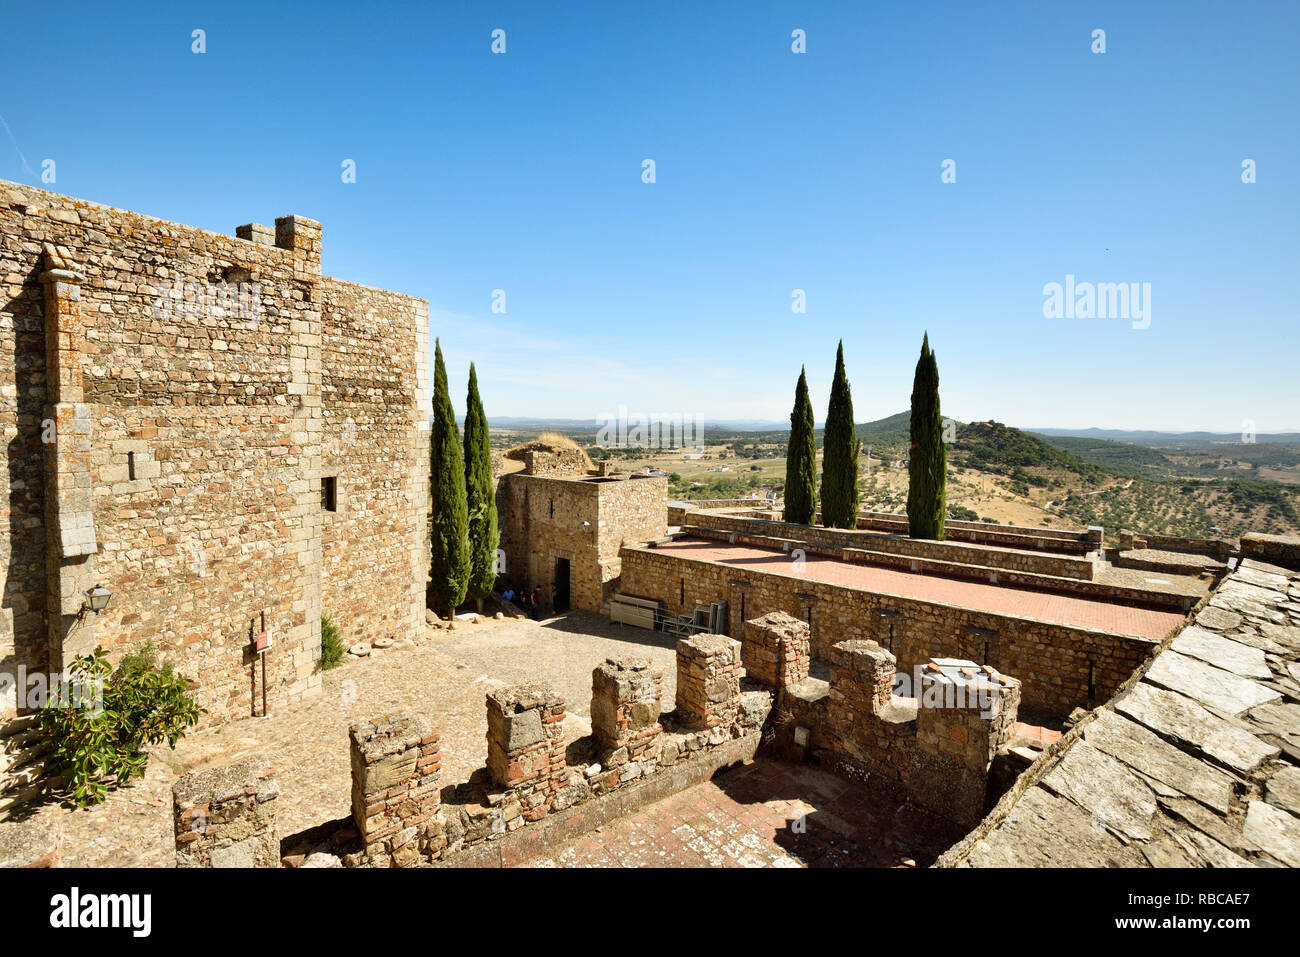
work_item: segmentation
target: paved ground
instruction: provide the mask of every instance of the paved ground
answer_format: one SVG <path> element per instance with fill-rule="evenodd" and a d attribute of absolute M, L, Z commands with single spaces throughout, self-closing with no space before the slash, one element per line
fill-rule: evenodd
<path fill-rule="evenodd" d="M 924 812 L 869 798 L 859 787 L 810 766 L 791 765 L 759 757 L 752 765 L 720 771 L 712 780 L 669 797 L 581 839 L 547 857 L 529 862 L 531 867 L 926 867 L 960 835 Z"/>
<path fill-rule="evenodd" d="M 550 682 L 569 702 L 570 716 L 564 729 L 569 740 L 589 734 L 591 671 L 608 656 L 635 653 L 650 657 L 664 670 L 665 704 L 671 709 L 675 688 L 675 642 L 667 635 L 611 624 L 598 616 L 576 611 L 564 619 L 540 623 L 521 619 L 459 625 L 455 631 L 428 629 L 422 639 L 406 648 L 397 647 L 326 672 L 322 697 L 304 706 L 276 711 L 268 718 L 249 718 L 185 737 L 174 753 L 163 747 L 154 750 L 144 780 L 112 793 L 104 805 L 66 813 L 63 855 L 65 866 L 171 866 L 173 854 L 170 787 L 181 772 L 210 764 L 224 764 L 252 754 L 270 754 L 280 781 L 279 821 L 282 837 L 350 814 L 349 723 L 395 711 L 419 711 L 432 715 L 442 736 L 443 782 L 452 783 L 466 779 L 486 759 L 486 692 L 502 685 L 526 680 Z"/>
<path fill-rule="evenodd" d="M 1181 613 L 1132 608 L 1094 600 L 940 577 L 842 561 L 815 555 L 806 556 L 803 572 L 794 572 L 788 555 L 777 550 L 705 540 L 682 539 L 658 545 L 658 550 L 671 552 L 687 558 L 715 561 L 743 568 L 866 589 L 875 592 L 928 601 L 936 601 L 978 610 L 1158 640 L 1185 619 Z"/>

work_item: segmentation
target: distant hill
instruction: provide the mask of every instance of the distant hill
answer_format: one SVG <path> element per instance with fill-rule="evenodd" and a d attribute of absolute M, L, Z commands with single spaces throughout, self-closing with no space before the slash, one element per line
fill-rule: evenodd
<path fill-rule="evenodd" d="M 1165 477 L 1175 474 L 1175 464 L 1170 458 L 1156 449 L 1144 445 L 1102 439 L 1031 433 L 1048 444 L 1054 447 L 1121 474 L 1151 477 Z"/>
<path fill-rule="evenodd" d="M 1225 444 L 1229 445 L 1242 444 L 1242 433 L 1214 433 L 1201 431 L 1181 433 L 1146 430 L 1124 430 L 1091 428 L 1074 430 L 1070 429 L 1037 428 L 1024 430 L 1046 436 L 1106 440 L 1114 442 L 1125 442 L 1157 447 L 1192 448 Z M 1255 436 L 1255 442 L 1263 444 L 1300 444 L 1300 433 L 1290 432 L 1286 433 L 1260 433 Z"/>
<path fill-rule="evenodd" d="M 1065 472 L 1090 480 L 1099 480 L 1105 477 L 1107 470 L 1098 464 L 1088 462 L 1072 452 L 1051 445 L 1039 437 L 995 421 L 970 423 L 957 428 L 957 441 L 950 447 L 949 458 L 956 464 L 985 472 L 1004 475 L 1031 485 L 1044 485 L 1047 472 Z"/>
<path fill-rule="evenodd" d="M 594 417 L 589 419 L 540 418 L 531 417 L 494 416 L 489 419 L 492 428 L 523 431 L 558 431 L 570 434 L 595 434 L 601 426 Z M 704 431 L 728 434 L 735 432 L 765 432 L 788 431 L 788 421 L 784 422 L 761 420 L 706 420 L 703 424 Z"/>

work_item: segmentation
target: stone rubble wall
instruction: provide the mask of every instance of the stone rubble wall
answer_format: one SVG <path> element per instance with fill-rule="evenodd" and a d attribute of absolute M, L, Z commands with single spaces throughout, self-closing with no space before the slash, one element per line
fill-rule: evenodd
<path fill-rule="evenodd" d="M 1248 533 L 1240 538 L 1242 557 L 1276 565 L 1289 570 L 1300 570 L 1300 536 L 1271 535 L 1259 533 Z"/>
<path fill-rule="evenodd" d="M 1094 567 L 1092 562 L 1083 558 L 1040 553 L 1016 548 L 949 541 L 939 542 L 916 539 L 864 529 L 837 529 L 745 517 L 725 512 L 701 511 L 689 513 L 677 524 L 716 529 L 722 531 L 784 539 L 839 549 L 858 549 L 907 557 L 1089 581 L 1093 579 Z M 1044 539 L 1050 547 L 1055 541 Z"/>
<path fill-rule="evenodd" d="M 812 750 L 826 767 L 851 780 L 868 781 L 899 792 L 964 827 L 974 826 L 983 816 L 989 796 L 989 780 L 994 758 L 1010 744 L 1016 723 L 1020 697 L 1020 682 L 989 667 L 968 669 L 970 682 L 957 695 L 954 682 L 943 677 L 934 663 L 927 664 L 917 698 L 895 696 L 896 658 L 872 640 L 850 640 L 837 643 L 832 650 L 829 693 L 799 713 L 801 720 L 811 722 Z"/>
<path fill-rule="evenodd" d="M 1221 561 L 1240 554 L 1239 540 L 1228 538 L 1202 539 L 1137 533 L 1127 530 L 1121 530 L 1119 536 L 1121 550 L 1145 549 L 1206 555 L 1211 556 Z"/>
<path fill-rule="evenodd" d="M 177 867 L 247 868 L 280 866 L 280 842 L 277 825 L 277 802 L 280 792 L 273 770 L 262 758 L 252 758 L 234 765 L 190 771 L 173 785 L 173 810 Z"/>
<path fill-rule="evenodd" d="M 516 831 L 648 780 L 671 768 L 677 772 L 730 755 L 752 754 L 771 709 L 771 694 L 763 690 L 740 691 L 739 642 L 724 649 L 682 641 L 678 653 L 679 672 L 693 672 L 702 659 L 713 663 L 709 717 L 679 709 L 661 714 L 662 674 L 653 670 L 648 659 L 611 658 L 593 671 L 592 734 L 566 744 L 562 728 L 566 711 L 564 700 L 544 687 L 525 686 L 501 688 L 486 695 L 488 761 L 463 782 L 436 788 L 440 759 L 438 735 L 426 718 L 393 714 L 351 727 L 353 818 L 311 833 L 311 841 L 343 847 L 343 863 L 352 867 L 418 866 L 458 859 Z"/>
<path fill-rule="evenodd" d="M 687 726 L 704 729 L 729 726 L 736 721 L 735 709 L 738 703 L 741 679 L 745 673 L 742 661 L 741 642 L 723 635 L 699 634 L 688 638 L 678 639 L 677 650 L 676 708 Z"/>
<path fill-rule="evenodd" d="M 935 809 L 941 809 L 961 825 L 972 827 L 982 819 L 988 807 L 990 773 L 995 756 L 1010 744 L 1015 728 L 1021 692 L 1020 682 L 986 667 L 974 685 L 989 689 L 995 703 L 991 715 L 969 701 L 964 705 L 943 701 L 943 680 L 930 673 L 924 674 L 917 713 L 917 748 L 911 770 L 910 787 L 917 800 Z M 929 704 L 932 699 L 941 702 L 940 707 Z"/>
<path fill-rule="evenodd" d="M 897 656 L 900 667 L 909 672 L 935 657 L 956 657 L 989 663 L 1023 681 L 1023 705 L 1064 719 L 1075 707 L 1089 708 L 1109 698 L 1149 654 L 1156 643 L 1146 639 L 960 608 L 940 603 L 875 594 L 866 590 L 683 557 L 649 548 L 624 548 L 620 589 L 623 593 L 663 600 L 669 614 L 681 614 L 720 598 L 728 601 L 732 618 L 728 632 L 740 634 L 745 619 L 779 610 L 810 623 L 812 655 L 827 661 L 836 642 L 852 639 L 874 639 Z M 883 608 L 902 613 L 894 622 L 891 649 L 889 625 L 877 614 Z M 967 627 L 993 632 L 988 638 L 972 634 Z M 1091 673 L 1093 698 L 1089 697 Z"/>

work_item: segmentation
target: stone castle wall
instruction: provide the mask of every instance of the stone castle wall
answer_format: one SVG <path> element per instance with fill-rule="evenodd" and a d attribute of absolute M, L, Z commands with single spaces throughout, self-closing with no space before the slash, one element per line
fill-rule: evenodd
<path fill-rule="evenodd" d="M 669 613 L 680 614 L 720 598 L 729 602 L 730 634 L 741 635 L 744 621 L 778 610 L 810 623 L 813 656 L 829 661 L 834 644 L 849 639 L 874 639 L 896 655 L 899 668 L 909 672 L 935 657 L 965 658 L 986 663 L 1023 680 L 1023 705 L 1063 717 L 1076 707 L 1090 707 L 1109 698 L 1150 652 L 1155 643 L 1145 639 L 967 609 L 940 603 L 875 594 L 866 590 L 732 566 L 639 547 L 622 550 L 621 593 L 663 600 Z M 897 611 L 891 645 L 888 624 L 876 613 L 883 608 Z M 988 637 L 970 633 L 968 627 L 988 630 Z"/>
<path fill-rule="evenodd" d="M 332 617 L 347 642 L 411 635 L 422 626 L 429 558 L 427 534 L 413 534 L 414 527 L 427 528 L 429 493 L 429 433 L 421 399 L 429 394 L 427 302 L 410 297 L 334 279 L 324 280 L 324 331 L 322 344 L 324 441 L 322 475 L 336 478 L 336 511 L 322 513 L 322 611 Z"/>
<path fill-rule="evenodd" d="M 241 226 L 239 239 L 10 183 L 0 183 L 0 421 L 9 451 L 4 462 L 8 527 L 0 539 L 5 580 L 0 616 L 0 669 L 55 667 L 101 643 L 114 657 L 149 640 L 194 680 L 207 724 L 250 713 L 254 697 L 249 634 L 264 614 L 274 642 L 267 659 L 271 707 L 318 692 L 321 590 L 344 609 L 343 632 L 397 629 L 417 619 L 416 590 L 403 580 L 426 533 L 411 517 L 422 509 L 416 428 L 428 383 L 418 380 L 422 302 L 321 277 L 321 225 L 301 217 L 283 217 L 275 227 Z M 71 407 L 86 454 L 94 553 L 77 556 L 47 537 L 50 474 L 42 456 L 71 442 L 62 428 L 55 443 L 41 442 L 54 390 L 47 380 L 46 327 L 55 318 L 41 288 L 50 265 L 45 243 L 63 251 L 77 278 L 57 285 L 77 287 L 62 309 L 79 309 L 66 361 L 83 380 Z M 67 587 L 51 577 L 72 567 L 83 580 L 101 581 L 114 592 L 107 611 L 69 624 Z M 326 461 L 341 473 L 344 524 L 323 532 L 321 476 Z M 321 554 L 324 541 L 333 547 L 342 533 L 354 535 L 349 556 Z M 335 451 L 343 418 L 357 423 L 353 446 Z M 64 640 L 60 647 L 55 602 L 64 587 Z"/>

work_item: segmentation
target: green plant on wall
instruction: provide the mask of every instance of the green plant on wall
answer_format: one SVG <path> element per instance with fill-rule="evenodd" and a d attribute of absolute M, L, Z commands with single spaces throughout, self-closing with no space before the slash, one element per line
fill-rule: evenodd
<path fill-rule="evenodd" d="M 158 666 L 152 643 L 125 656 L 114 671 L 101 646 L 89 655 L 75 659 L 68 668 L 63 687 L 77 689 L 80 695 L 53 692 L 38 716 L 37 727 L 51 749 L 48 768 L 57 779 L 61 790 L 72 803 L 83 807 L 103 802 L 110 787 L 118 787 L 143 774 L 148 758 L 145 748 L 166 741 L 172 749 L 183 734 L 199 720 L 199 706 L 190 693 L 188 678 L 174 671 L 169 661 Z"/>
<path fill-rule="evenodd" d="M 322 670 L 328 670 L 340 664 L 346 651 L 346 648 L 338 628 L 327 614 L 321 616 L 321 662 Z"/>

